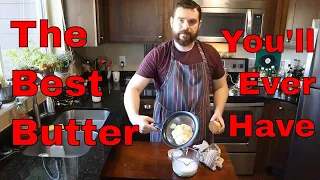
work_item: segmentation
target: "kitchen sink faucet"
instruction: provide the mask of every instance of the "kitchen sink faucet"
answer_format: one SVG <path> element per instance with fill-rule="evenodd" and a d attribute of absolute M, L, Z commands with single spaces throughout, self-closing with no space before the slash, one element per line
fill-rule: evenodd
<path fill-rule="evenodd" d="M 44 103 L 43 102 L 44 109 L 44 113 L 42 113 L 40 114 L 37 101 L 37 96 L 36 94 L 32 97 L 33 101 L 33 107 L 35 118 L 37 124 L 37 128 L 40 128 L 41 126 L 41 119 L 50 115 L 54 115 L 55 113 L 54 101 L 53 101 L 52 97 L 47 97 Z"/>
<path fill-rule="evenodd" d="M 33 102 L 33 107 L 35 118 L 37 124 L 37 128 L 40 128 L 41 126 L 41 119 L 50 115 L 54 115 L 55 113 L 55 108 L 54 101 L 52 97 L 46 97 L 46 99 L 44 103 L 43 102 L 44 109 L 44 113 L 42 113 L 40 114 L 38 106 L 37 97 L 37 92 L 36 94 L 32 96 Z M 37 72 L 39 80 L 40 79 L 43 79 L 43 76 L 38 73 Z M 37 86 L 41 83 L 37 81 Z"/>

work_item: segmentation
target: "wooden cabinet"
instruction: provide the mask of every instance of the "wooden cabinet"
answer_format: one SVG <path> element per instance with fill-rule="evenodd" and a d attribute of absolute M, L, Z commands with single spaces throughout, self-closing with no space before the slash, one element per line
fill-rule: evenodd
<path fill-rule="evenodd" d="M 296 46 L 296 28 L 303 28 L 304 33 L 303 34 L 303 44 L 304 50 L 306 47 L 306 39 L 307 41 L 306 30 L 307 28 L 311 28 L 312 24 L 312 20 L 315 19 L 320 18 L 320 0 L 268 0 L 266 2 L 266 6 L 264 18 L 263 33 L 263 37 L 266 35 L 273 35 L 273 42 L 277 42 L 275 40 L 277 35 L 284 35 L 284 47 L 295 48 Z M 287 35 L 287 30 L 292 30 L 292 37 L 289 42 Z"/>
<path fill-rule="evenodd" d="M 64 0 L 63 3 L 65 17 L 67 28 L 74 26 L 78 26 L 84 28 L 87 34 L 87 42 L 85 47 L 95 47 L 105 42 L 138 43 L 159 43 L 164 42 L 172 38 L 170 22 L 170 18 L 175 0 L 97 0 Z"/>
<path fill-rule="evenodd" d="M 274 43 L 276 39 L 276 35 L 284 35 L 285 33 L 287 15 L 289 0 L 267 0 L 266 2 L 266 6 L 263 23 L 263 38 L 267 35 L 273 35 Z"/>
<path fill-rule="evenodd" d="M 170 32 L 168 29 L 170 26 L 170 13 L 169 13 L 172 8 L 173 1 L 167 0 L 108 0 L 109 22 L 109 36 L 111 42 L 150 42 L 155 43 L 165 41 L 170 36 Z"/>
<path fill-rule="evenodd" d="M 286 137 L 282 137 L 279 131 L 279 128 L 276 128 L 276 137 L 271 140 L 271 141 L 268 160 L 268 166 L 272 172 L 278 172 L 280 176 L 284 176 L 284 173 L 286 168 L 289 152 L 291 141 L 292 135 L 295 131 L 291 131 L 290 136 Z M 293 104 L 282 102 L 281 101 L 277 107 L 278 109 L 276 115 L 276 119 L 282 119 L 284 123 L 285 127 L 287 127 L 288 121 L 289 120 L 295 120 L 296 114 L 297 106 Z"/>
<path fill-rule="evenodd" d="M 107 30 L 108 24 L 105 17 L 106 15 L 106 8 L 105 10 L 106 4 L 104 0 L 96 0 L 97 8 L 96 6 L 97 12 L 97 32 L 97 38 L 98 44 L 101 44 L 107 41 L 107 35 L 106 37 L 108 31 Z"/>
<path fill-rule="evenodd" d="M 284 126 L 286 128 L 289 120 L 294 120 L 296 116 L 297 105 L 277 100 L 270 100 L 265 102 L 265 105 L 263 115 L 264 119 L 270 119 L 274 124 L 274 128 L 276 136 L 272 138 L 270 137 L 260 138 L 258 141 L 257 153 L 255 167 L 255 172 L 259 173 L 264 172 L 268 170 L 274 173 L 278 173 L 279 176 L 283 176 L 284 174 L 287 163 L 292 135 L 294 133 L 293 129 L 288 137 L 282 137 L 276 124 L 274 120 L 279 119 L 283 120 Z"/>
<path fill-rule="evenodd" d="M 139 111 L 140 114 L 150 116 L 148 117 L 153 117 L 154 105 L 154 103 L 155 99 L 141 99 Z"/>
<path fill-rule="evenodd" d="M 139 110 L 139 114 L 142 115 L 148 116 L 152 118 L 153 118 L 153 113 L 154 107 L 153 109 L 154 103 L 154 99 L 141 99 L 140 104 Z M 150 134 L 142 134 L 138 132 L 137 132 L 135 133 L 134 133 L 132 138 L 133 138 L 134 141 L 150 141 Z M 128 117 L 125 117 L 121 128 L 123 133 L 124 131 L 124 127 L 127 126 L 132 126 L 132 124 L 129 119 Z M 124 132 L 123 135 L 122 133 L 123 137 L 124 137 Z"/>
<path fill-rule="evenodd" d="M 148 116 L 152 118 L 153 118 L 154 105 L 154 101 L 156 100 L 152 99 L 141 99 L 140 104 L 139 110 L 139 114 L 142 115 Z M 150 141 L 150 134 L 139 134 L 141 133 L 137 134 L 136 135 L 134 138 L 139 141 Z"/>
<path fill-rule="evenodd" d="M 105 15 L 104 0 L 63 0 L 63 6 L 66 24 L 66 28 L 74 26 L 78 26 L 84 28 L 86 32 L 87 36 L 87 44 L 83 47 L 95 47 L 104 42 L 107 38 L 105 33 L 106 27 Z"/>
<path fill-rule="evenodd" d="M 320 1 L 318 0 L 289 0 L 288 16 L 287 17 L 286 30 L 293 30 L 293 34 L 292 38 L 289 42 L 285 41 L 285 46 L 287 47 L 291 47 L 295 48 L 296 46 L 296 29 L 299 28 L 303 28 L 303 34 L 304 50 L 306 47 L 306 39 L 307 41 L 306 30 L 307 28 L 311 28 L 313 19 L 319 19 L 320 17 Z M 285 36 L 286 40 L 287 36 Z"/>
<path fill-rule="evenodd" d="M 154 105 L 154 101 L 156 100 L 152 99 L 141 99 L 140 104 L 139 110 L 139 114 L 142 115 L 149 116 L 149 117 L 153 118 Z M 137 140 L 142 141 L 150 141 L 150 134 L 137 134 L 135 137 Z"/>

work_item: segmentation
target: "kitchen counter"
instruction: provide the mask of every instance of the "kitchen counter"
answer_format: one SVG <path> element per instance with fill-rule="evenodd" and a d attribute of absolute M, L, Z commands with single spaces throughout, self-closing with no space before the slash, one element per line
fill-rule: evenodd
<path fill-rule="evenodd" d="M 257 95 L 240 95 L 240 93 L 238 91 L 234 92 L 233 91 L 229 91 L 228 103 L 237 102 L 245 102 L 243 103 L 249 102 L 247 103 L 254 102 L 263 102 L 266 100 L 271 100 L 271 99 L 283 101 L 294 104 L 298 104 L 299 96 L 300 95 L 287 95 L 281 91 L 282 90 L 277 89 L 274 94 L 268 95 L 265 90 L 264 87 L 257 87 L 254 89 L 259 89 L 259 94 Z"/>
<path fill-rule="evenodd" d="M 294 104 L 298 104 L 299 96 L 300 95 L 288 95 L 284 94 L 281 90 L 277 89 L 274 94 L 270 95 L 267 94 L 264 88 L 265 87 L 257 87 L 254 89 L 259 89 L 259 94 L 255 95 L 242 95 L 238 92 L 240 91 L 235 91 L 229 90 L 229 96 L 227 102 L 228 103 L 248 103 L 263 102 L 266 100 L 271 100 L 271 99 L 283 101 Z M 144 91 L 141 96 L 142 99 L 154 99 L 155 97 L 156 91 L 153 86 L 148 86 Z M 212 98 L 212 94 L 211 97 L 209 98 Z"/>
<path fill-rule="evenodd" d="M 263 102 L 267 100 L 278 100 L 283 101 L 294 104 L 298 104 L 299 97 L 299 93 L 298 95 L 287 95 L 283 93 L 280 89 L 277 89 L 274 94 L 270 95 L 267 94 L 263 86 L 254 87 L 255 89 L 259 89 L 260 93 L 257 95 L 240 95 L 239 91 L 231 91 L 233 85 L 229 85 L 229 96 L 227 102 L 228 103 L 244 103 L 259 102 Z M 149 83 L 151 84 L 148 84 L 144 91 L 142 92 L 140 97 L 143 99 L 154 99 L 156 95 L 156 91 L 153 85 L 153 83 Z M 120 85 L 123 92 L 124 92 L 125 88 L 126 80 L 127 76 L 129 78 L 133 76 L 135 72 L 133 71 L 125 71 L 121 73 L 120 80 Z"/>
<path fill-rule="evenodd" d="M 133 142 L 132 146 L 127 146 L 120 144 L 112 149 L 110 153 L 110 158 L 107 159 L 106 165 L 103 169 L 101 175 L 101 179 L 180 179 L 174 172 L 172 169 L 172 161 L 168 159 L 167 151 L 171 148 L 163 143 L 158 143 L 144 142 L 139 141 Z M 215 171 L 213 171 L 200 162 L 198 168 L 197 173 L 189 179 L 199 179 L 203 180 L 208 179 L 212 180 L 219 179 L 226 179 L 231 180 L 238 179 L 234 170 L 233 166 L 225 148 L 224 145 L 219 145 L 221 152 L 221 156 L 224 160 L 222 168 Z"/>
<path fill-rule="evenodd" d="M 98 179 L 105 162 L 107 159 L 112 147 L 103 145 L 97 138 L 97 146 L 92 146 L 88 153 L 80 157 L 65 159 L 58 158 L 58 166 L 60 179 Z M 65 110 L 75 108 L 95 108 L 93 109 L 106 108 L 111 112 L 105 124 L 106 125 L 112 125 L 120 127 L 123 120 L 126 116 L 126 114 L 123 103 L 123 95 L 125 88 L 122 83 L 115 83 L 110 89 L 110 95 L 108 86 L 106 87 L 102 87 L 103 95 L 101 103 L 93 103 L 88 90 L 84 96 L 77 98 L 79 102 L 70 107 L 64 108 L 60 107 L 56 109 L 57 112 L 55 116 L 46 118 L 42 120 L 43 123 L 48 125 Z M 44 168 L 42 158 L 38 157 L 31 157 L 23 155 L 23 148 L 17 148 L 21 150 L 14 153 L 0 162 L 0 175 L 1 179 L 51 179 Z M 296 96 L 287 96 L 282 94 L 278 90 L 275 95 L 267 95 L 263 92 L 258 95 L 248 95 L 244 96 L 237 94 L 229 94 L 228 102 L 246 102 L 269 99 L 276 99 L 285 101 L 296 104 L 298 97 Z M 57 173 L 54 166 L 54 162 L 55 158 L 44 158 L 45 162 L 50 170 L 47 171 L 52 172 L 52 177 L 56 177 Z M 141 98 L 149 98 L 152 96 L 145 96 L 141 95 Z"/>
<path fill-rule="evenodd" d="M 270 95 L 267 94 L 263 86 L 254 87 L 255 89 L 259 89 L 260 94 L 256 95 L 240 95 L 239 91 L 231 91 L 233 85 L 229 85 L 229 96 L 227 102 L 228 103 L 246 103 L 263 102 L 267 100 L 278 100 L 283 101 L 294 104 L 298 104 L 299 98 L 299 94 L 297 95 L 287 95 L 283 93 L 280 89 L 277 89 L 274 94 Z M 141 98 L 144 99 L 154 99 L 156 95 L 156 91 L 152 83 L 150 83 L 150 85 L 149 83 L 143 92 L 142 91 Z M 126 77 L 131 77 L 133 76 L 135 72 L 133 71 L 126 71 L 122 73 L 121 74 L 120 83 L 121 88 L 125 89 Z"/>
<path fill-rule="evenodd" d="M 60 179 L 99 179 L 100 174 L 106 160 L 111 149 L 111 146 L 105 146 L 97 138 L 97 145 L 91 147 L 87 154 L 77 158 L 56 158 L 58 161 L 58 166 Z M 21 150 L 0 161 L 0 175 L 1 179 L 51 179 L 48 175 L 43 165 L 42 157 L 35 157 L 25 156 L 23 153 L 24 147 L 21 147 L 16 149 Z M 73 106 L 65 108 L 62 107 L 56 108 L 56 115 L 41 120 L 45 125 L 49 124 L 60 114 L 67 109 L 80 108 L 106 108 L 111 112 L 104 125 L 113 125 L 120 128 L 122 120 L 125 114 L 125 110 L 123 104 L 123 97 L 117 87 L 113 87 L 110 91 L 111 94 L 109 94 L 108 88 L 102 88 L 103 94 L 102 101 L 99 103 L 93 103 L 90 95 L 86 95 L 79 98 L 80 102 Z M 44 158 L 44 161 L 47 165 L 48 171 L 53 178 L 57 178 L 57 173 L 54 162 L 55 158 Z"/>

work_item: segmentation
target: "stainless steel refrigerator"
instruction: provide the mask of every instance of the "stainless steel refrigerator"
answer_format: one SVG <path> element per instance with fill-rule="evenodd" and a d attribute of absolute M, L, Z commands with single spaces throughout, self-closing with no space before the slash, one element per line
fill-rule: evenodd
<path fill-rule="evenodd" d="M 294 132 L 291 143 L 285 176 L 285 180 L 291 180 L 300 179 L 307 180 L 311 179 L 313 180 L 320 179 L 320 19 L 314 19 L 312 24 L 312 28 L 314 28 L 314 52 L 308 53 L 308 57 L 306 63 L 306 67 L 304 77 L 316 77 L 316 83 L 312 84 L 310 92 L 310 95 L 300 95 L 297 113 L 296 120 L 305 119 L 310 119 L 314 124 L 315 130 L 313 136 L 306 138 L 300 137 Z"/>

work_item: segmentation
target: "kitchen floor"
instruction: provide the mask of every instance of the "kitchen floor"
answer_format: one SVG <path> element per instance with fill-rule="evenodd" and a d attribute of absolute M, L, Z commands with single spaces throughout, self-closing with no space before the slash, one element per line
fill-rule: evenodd
<path fill-rule="evenodd" d="M 238 179 L 241 180 L 280 180 L 282 179 L 276 176 L 265 173 L 266 174 L 256 174 L 252 176 L 238 176 Z"/>

